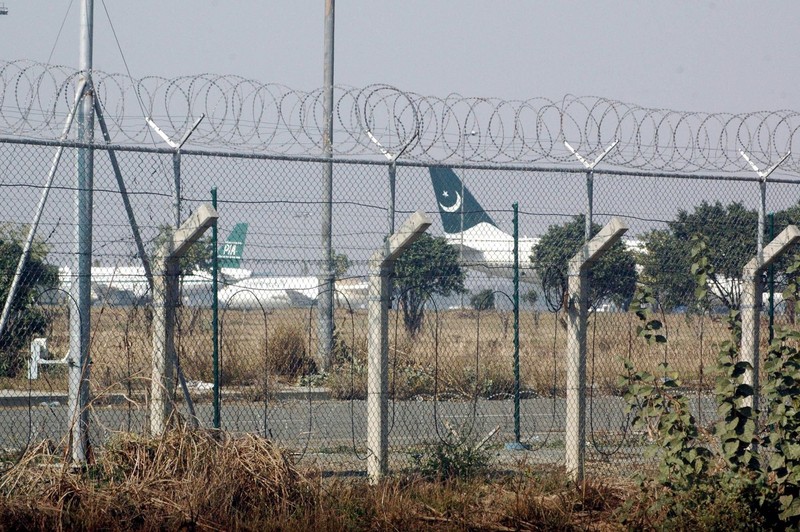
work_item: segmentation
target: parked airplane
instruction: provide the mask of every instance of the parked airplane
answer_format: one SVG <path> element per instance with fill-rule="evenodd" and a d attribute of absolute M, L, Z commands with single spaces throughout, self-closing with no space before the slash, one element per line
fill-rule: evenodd
<path fill-rule="evenodd" d="M 226 286 L 219 290 L 218 295 L 220 307 L 230 309 L 266 309 L 296 307 L 309 307 L 315 304 L 320 282 L 316 277 L 252 277 Z"/>
<path fill-rule="evenodd" d="M 477 202 L 452 169 L 441 167 L 430 167 L 430 173 L 446 238 L 449 243 L 460 249 L 462 263 L 465 267 L 485 272 L 492 276 L 509 277 L 513 276 L 513 236 L 500 230 L 492 219 Z M 521 281 L 534 282 L 535 276 L 530 259 L 532 247 L 538 243 L 539 238 L 520 238 L 518 251 Z M 708 282 L 711 293 L 719 297 L 722 292 L 729 293 L 733 283 L 741 281 L 723 278 L 716 283 Z M 624 238 L 624 245 L 636 254 L 648 253 L 644 242 L 635 238 Z M 599 312 L 615 310 L 611 303 L 605 302 L 598 307 Z M 774 295 L 774 305 L 783 303 L 783 294 L 777 291 Z M 765 291 L 763 295 L 763 308 L 767 309 L 769 296 Z M 637 271 L 641 274 L 641 265 L 637 264 Z"/>
<path fill-rule="evenodd" d="M 217 294 L 221 308 L 236 309 L 271 309 L 295 307 L 310 307 L 316 304 L 321 281 L 316 277 L 305 276 L 301 277 L 252 277 L 223 287 Z M 336 281 L 335 301 L 339 307 L 361 308 L 366 304 L 368 288 L 368 283 L 357 279 L 340 279 Z"/>
<path fill-rule="evenodd" d="M 146 302 L 150 299 L 150 289 L 143 266 L 121 266 L 103 267 L 93 266 L 91 272 L 92 297 L 94 301 L 100 301 L 114 305 L 128 305 Z M 226 240 L 218 249 L 221 283 L 233 283 L 252 276 L 252 271 L 240 267 L 248 227 L 248 223 L 238 223 L 233 229 Z M 212 278 L 211 273 L 201 270 L 196 270 L 181 277 L 181 288 L 182 300 L 188 304 L 204 298 L 210 301 Z M 59 268 L 62 289 L 68 292 L 71 285 L 72 274 L 68 267 Z"/>
<path fill-rule="evenodd" d="M 479 204 L 452 169 L 443 167 L 432 167 L 429 169 L 446 240 L 460 250 L 460 261 L 466 267 L 499 277 L 512 277 L 514 260 L 514 240 L 512 235 L 501 230 L 489 215 Z M 520 281 L 533 282 L 535 277 L 530 258 L 532 247 L 538 243 L 539 238 L 518 238 L 518 258 L 520 270 Z"/>

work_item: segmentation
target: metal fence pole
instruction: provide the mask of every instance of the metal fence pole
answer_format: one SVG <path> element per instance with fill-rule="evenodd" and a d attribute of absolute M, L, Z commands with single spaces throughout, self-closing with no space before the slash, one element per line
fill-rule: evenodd
<path fill-rule="evenodd" d="M 334 271 L 332 252 L 332 221 L 333 139 L 334 71 L 334 28 L 335 0 L 326 0 L 324 24 L 324 64 L 323 115 L 324 125 L 322 133 L 323 156 L 327 159 L 323 164 L 323 176 L 322 199 L 323 205 L 321 235 L 322 245 L 322 263 L 318 305 L 319 325 L 319 340 L 318 361 L 323 369 L 327 370 L 331 363 L 334 324 L 333 313 Z"/>
<path fill-rule="evenodd" d="M 774 302 L 775 280 L 775 269 L 774 264 L 770 264 L 768 270 L 768 289 L 769 293 L 768 300 L 769 331 L 768 341 L 770 345 L 774 338 Z M 774 213 L 770 213 L 768 217 L 769 219 L 769 235 L 770 241 L 774 240 L 775 234 L 774 235 L 775 227 Z"/>
<path fill-rule="evenodd" d="M 514 411 L 513 417 L 514 425 L 514 442 L 508 443 L 504 446 L 508 450 L 527 450 L 529 446 L 521 443 L 520 408 L 520 370 L 519 349 L 520 345 L 519 334 L 519 313 L 520 309 L 519 294 L 519 244 L 518 203 L 514 202 L 512 206 L 513 212 L 513 301 L 513 343 L 514 347 L 513 360 L 513 389 Z"/>
<path fill-rule="evenodd" d="M 173 226 L 177 228 L 180 226 L 181 220 L 181 155 L 180 150 L 176 150 L 172 155 L 173 167 L 173 178 L 174 182 L 173 193 Z"/>
<path fill-rule="evenodd" d="M 593 220 L 593 187 L 594 169 L 619 142 L 617 139 L 603 151 L 594 161 L 590 161 L 584 157 L 579 153 L 565 140 L 564 145 L 584 166 L 587 169 L 586 174 L 586 205 L 585 228 L 585 242 L 588 242 L 591 237 L 591 232 Z"/>
<path fill-rule="evenodd" d="M 515 443 L 519 445 L 521 440 L 520 417 L 520 372 L 519 349 L 519 243 L 518 220 L 518 203 L 513 203 L 513 234 L 514 242 L 513 251 L 514 255 L 513 288 L 514 336 L 513 340 L 514 346 L 514 359 L 513 363 L 514 381 L 514 423 Z"/>
<path fill-rule="evenodd" d="M 69 382 L 68 408 L 71 431 L 70 445 L 72 462 L 79 464 L 85 463 L 88 455 L 88 431 L 89 417 L 87 407 L 89 399 L 91 296 L 92 234 L 93 174 L 93 148 L 79 148 L 77 158 L 76 195 L 75 200 L 76 240 L 75 270 L 77 277 L 72 286 L 74 301 L 70 314 L 70 345 L 68 366 Z M 81 5 L 80 20 L 80 64 L 81 76 L 89 90 L 85 91 L 77 116 L 79 141 L 91 144 L 94 139 L 93 87 L 91 82 L 93 33 L 93 0 L 84 0 Z"/>
<path fill-rule="evenodd" d="M 217 429 L 221 429 L 220 392 L 219 344 L 218 296 L 218 227 L 216 223 L 212 227 L 212 349 L 213 393 L 213 428 Z M 217 187 L 211 189 L 212 207 L 217 211 Z"/>

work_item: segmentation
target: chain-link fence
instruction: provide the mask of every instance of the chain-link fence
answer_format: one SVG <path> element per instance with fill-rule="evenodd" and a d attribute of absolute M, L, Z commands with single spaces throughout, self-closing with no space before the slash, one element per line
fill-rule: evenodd
<path fill-rule="evenodd" d="M 397 165 L 395 205 L 391 206 L 386 164 L 337 160 L 334 166 L 332 241 L 336 281 L 333 343 L 327 359 L 318 354 L 318 304 L 323 243 L 322 161 L 228 153 L 183 152 L 180 162 L 182 220 L 217 193 L 219 263 L 218 322 L 212 314 L 211 242 L 207 234 L 182 261 L 175 324 L 176 370 L 170 390 L 183 423 L 213 428 L 217 412 L 223 431 L 260 433 L 296 451 L 300 460 L 336 470 L 364 470 L 368 454 L 367 441 L 369 258 L 383 247 L 395 212 L 395 230 L 412 211 L 426 211 L 433 226 L 395 265 L 388 333 L 388 443 L 390 468 L 417 463 L 434 447 L 480 446 L 497 465 L 526 461 L 561 464 L 565 455 L 569 289 L 567 262 L 585 243 L 587 176 L 583 171 L 465 167 L 452 171 L 421 165 Z M 665 362 L 676 371 L 699 424 L 708 428 L 717 420 L 713 396 L 718 346 L 730 336 L 724 315 L 740 305 L 743 265 L 758 253 L 760 187 L 757 179 L 594 172 L 592 236 L 614 216 L 628 224 L 626 236 L 591 267 L 585 335 L 586 462 L 591 470 L 629 471 L 644 462 L 643 449 L 653 434 L 632 428 L 619 380 L 629 371 L 624 364 L 659 375 Z M 115 153 L 132 215 L 127 211 L 107 150 L 95 149 L 92 238 L 89 425 L 91 442 L 99 443 L 115 431 L 150 432 L 154 350 L 153 296 L 132 230 L 133 220 L 150 259 L 175 220 L 174 159 L 170 152 L 118 146 Z M 43 438 L 64 443 L 72 427 L 67 406 L 70 305 L 76 281 L 75 144 L 65 144 L 2 339 L 0 437 L 4 449 L 19 449 Z M 56 150 L 55 142 L 0 140 L 3 297 L 5 301 Z M 779 180 L 769 183 L 763 242 L 799 219 L 797 184 Z M 761 314 L 761 348 L 765 348 L 772 323 L 794 322 L 793 306 L 783 301 L 788 261 L 782 260 L 764 278 L 776 310 Z M 647 342 L 640 331 L 644 323 L 631 308 L 637 283 L 648 286 L 655 300 L 647 305 L 667 342 Z M 698 242 L 691 239 L 698 232 L 707 236 L 707 293 L 698 295 Z M 215 403 L 214 325 L 219 333 L 219 403 Z M 513 233 L 518 231 L 519 289 L 515 295 Z"/>
<path fill-rule="evenodd" d="M 711 428 L 717 417 L 713 391 L 723 341 L 740 342 L 727 313 L 741 309 L 741 356 L 755 363 L 778 325 L 794 324 L 798 282 L 792 249 L 767 267 L 778 234 L 788 246 L 798 235 L 780 232 L 800 218 L 797 187 L 796 113 L 789 111 L 727 115 L 651 109 L 600 98 L 534 99 L 516 102 L 459 96 L 427 97 L 383 85 L 335 89 L 333 159 L 321 158 L 323 92 L 303 92 L 230 76 L 135 79 L 93 71 L 88 84 L 70 69 L 22 61 L 0 62 L 0 237 L 3 312 L 0 341 L 0 448 L 16 451 L 45 438 L 74 450 L 87 427 L 86 443 L 100 444 L 118 432 L 159 433 L 167 423 L 261 434 L 295 451 L 299 460 L 333 470 L 362 471 L 377 457 L 383 467 L 424 466 L 433 457 L 489 461 L 501 467 L 522 462 L 574 465 L 583 459 L 592 472 L 637 470 L 658 428 L 631 422 L 640 405 L 624 396 L 626 377 L 643 370 L 687 397 L 699 426 Z M 67 129 L 85 89 L 95 97 L 94 111 L 106 144 L 75 142 Z M 432 226 L 393 261 L 382 260 L 410 234 L 401 224 L 416 211 L 428 212 Z M 332 199 L 324 197 L 326 164 L 333 162 Z M 179 243 L 196 228 L 200 240 L 185 252 Z M 325 288 L 334 278 L 332 328 Z M 191 136 L 190 151 L 163 132 Z M 215 225 L 216 240 L 197 226 Z"/>

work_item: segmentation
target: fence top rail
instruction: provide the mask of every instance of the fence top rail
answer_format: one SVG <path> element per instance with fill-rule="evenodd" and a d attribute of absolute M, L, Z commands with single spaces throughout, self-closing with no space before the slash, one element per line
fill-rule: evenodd
<path fill-rule="evenodd" d="M 123 144 L 87 143 L 68 140 L 48 140 L 0 136 L 0 144 L 28 145 L 46 147 L 83 148 L 169 155 L 175 153 L 174 149 L 152 146 L 139 146 Z M 735 175 L 704 173 L 644 171 L 637 170 L 600 169 L 592 171 L 595 176 L 617 176 L 655 178 L 665 178 L 760 183 L 760 177 L 753 175 Z M 241 159 L 324 163 L 332 160 L 322 156 L 284 155 L 244 152 L 195 149 L 182 149 L 180 154 L 190 156 Z M 446 166 L 456 169 L 472 170 L 582 174 L 586 172 L 585 168 L 574 165 L 570 167 L 550 165 L 516 164 L 496 164 L 460 163 Z M 383 166 L 394 164 L 399 167 L 425 168 L 444 164 L 415 161 L 401 161 L 389 162 L 383 158 L 346 157 L 338 156 L 333 158 L 334 164 Z M 776 177 L 771 176 L 768 182 L 775 183 L 800 185 L 800 176 L 795 179 Z"/>

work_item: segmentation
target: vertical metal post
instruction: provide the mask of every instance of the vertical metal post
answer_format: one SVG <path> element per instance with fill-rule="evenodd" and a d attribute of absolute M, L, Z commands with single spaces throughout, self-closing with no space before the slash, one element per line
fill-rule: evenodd
<path fill-rule="evenodd" d="M 767 178 L 792 154 L 790 150 L 776 163 L 762 172 L 758 167 L 749 157 L 744 151 L 740 150 L 740 154 L 750 166 L 759 178 L 760 199 L 759 203 L 758 222 L 757 247 L 758 255 L 761 256 L 763 249 L 764 222 L 765 214 L 765 203 Z"/>
<path fill-rule="evenodd" d="M 321 235 L 322 243 L 322 265 L 318 307 L 319 319 L 318 339 L 319 343 L 318 357 L 323 369 L 329 369 L 333 339 L 333 305 L 334 273 L 332 251 L 332 192 L 333 170 L 333 131 L 334 31 L 335 0 L 326 0 L 325 5 L 324 36 L 324 75 L 323 104 L 324 124 L 322 135 L 323 157 L 328 159 L 323 165 L 323 205 Z"/>
<path fill-rule="evenodd" d="M 760 192 L 760 199 L 758 212 L 757 245 L 757 251 L 760 256 L 763 252 L 763 247 L 764 245 L 763 240 L 765 232 L 765 215 L 766 193 L 766 179 L 762 179 L 759 184 Z"/>
<path fill-rule="evenodd" d="M 212 228 L 212 354 L 213 388 L 213 428 L 217 429 L 221 429 L 220 406 L 220 383 L 219 360 L 219 332 L 218 309 L 218 228 L 216 223 Z M 212 207 L 217 211 L 217 187 L 211 189 Z"/>
<path fill-rule="evenodd" d="M 507 445 L 506 447 L 515 450 L 523 450 L 530 447 L 521 443 L 520 410 L 520 378 L 519 341 L 519 313 L 520 309 L 519 296 L 519 234 L 518 211 L 518 203 L 514 202 L 512 206 L 513 210 L 513 237 L 514 241 L 513 250 L 514 255 L 513 270 L 513 316 L 514 320 L 513 331 L 513 340 L 514 348 L 513 363 L 514 385 L 514 431 L 515 441 L 511 446 Z"/>
<path fill-rule="evenodd" d="M 790 228 L 797 228 L 789 225 L 769 246 L 770 250 L 766 253 L 763 242 L 765 227 L 766 189 L 768 176 L 791 155 L 790 151 L 777 162 L 765 170 L 761 171 L 743 150 L 740 154 L 759 177 L 759 197 L 757 239 L 757 255 L 743 268 L 740 309 L 742 332 L 740 350 L 740 358 L 753 366 L 744 373 L 744 383 L 753 386 L 753 396 L 745 399 L 744 404 L 757 410 L 759 405 L 759 375 L 760 357 L 759 353 L 760 321 L 763 288 L 761 278 L 764 268 L 769 265 L 777 254 L 782 253 L 787 244 L 780 239 L 790 238 Z"/>
<path fill-rule="evenodd" d="M 593 170 L 596 165 L 600 163 L 619 142 L 617 139 L 603 151 L 594 161 L 590 161 L 584 157 L 579 153 L 565 140 L 564 145 L 584 166 L 587 170 L 586 175 L 587 201 L 585 223 L 585 243 L 591 239 L 591 232 L 593 217 Z"/>
<path fill-rule="evenodd" d="M 396 164 L 395 160 L 392 160 L 389 165 L 388 174 L 388 187 L 389 197 L 388 220 L 388 230 L 387 235 L 390 235 L 394 233 L 395 223 L 396 193 Z"/>
<path fill-rule="evenodd" d="M 395 223 L 396 193 L 396 158 L 392 158 L 389 165 L 388 172 L 389 205 L 388 212 L 388 228 L 386 240 L 387 252 L 388 254 L 388 238 L 394 233 Z M 392 308 L 393 294 L 393 279 L 391 275 L 388 277 L 387 294 L 387 308 Z"/>
<path fill-rule="evenodd" d="M 149 116 L 145 118 L 146 123 L 171 147 L 175 150 L 172 155 L 173 163 L 173 177 L 174 181 L 173 194 L 173 226 L 177 228 L 181 226 L 181 155 L 180 151 L 182 147 L 188 140 L 190 136 L 203 120 L 206 114 L 202 114 L 185 133 L 181 139 L 177 141 L 172 140 Z"/>
<path fill-rule="evenodd" d="M 768 338 L 770 345 L 774 338 L 774 302 L 775 280 L 775 269 L 774 264 L 770 264 L 768 270 L 768 286 L 769 294 L 768 298 L 769 334 Z M 774 238 L 775 225 L 774 220 L 774 213 L 769 213 L 769 238 L 771 242 Z"/>
<path fill-rule="evenodd" d="M 586 181 L 587 199 L 585 225 L 585 242 L 587 242 L 591 239 L 593 215 L 593 170 L 591 169 L 586 172 Z"/>
<path fill-rule="evenodd" d="M 371 141 L 377 146 L 380 151 L 389 161 L 388 174 L 388 192 L 389 200 L 387 220 L 388 229 L 385 241 L 387 253 L 388 253 L 388 243 L 390 236 L 394 233 L 395 223 L 396 201 L 396 159 L 405 152 L 417 136 L 416 132 L 409 141 L 398 153 L 394 155 L 384 148 L 375 136 L 374 136 L 368 128 L 365 132 Z M 388 289 L 389 305 L 391 308 L 391 300 L 393 291 L 392 280 L 390 276 Z"/>
<path fill-rule="evenodd" d="M 70 312 L 70 343 L 68 367 L 69 383 L 68 409 L 71 428 L 70 448 L 73 463 L 82 464 L 88 459 L 88 428 L 89 374 L 91 302 L 92 222 L 93 186 L 93 148 L 79 148 L 77 155 L 76 197 L 75 204 L 76 236 L 77 247 L 74 261 L 77 280 L 72 285 L 73 295 Z M 80 60 L 81 82 L 88 86 L 78 110 L 78 141 L 90 144 L 94 142 L 94 117 L 92 76 L 93 16 L 93 0 L 82 0 L 80 14 Z"/>
<path fill-rule="evenodd" d="M 513 203 L 513 232 L 514 244 L 513 248 L 514 258 L 513 285 L 514 325 L 514 402 L 514 420 L 515 442 L 520 443 L 520 384 L 519 349 L 519 243 L 518 220 L 518 203 Z"/>
<path fill-rule="evenodd" d="M 172 154 L 173 164 L 174 183 L 173 194 L 173 226 L 176 228 L 180 227 L 181 223 L 181 156 L 179 148 Z"/>
<path fill-rule="evenodd" d="M 463 173 L 461 181 L 461 193 L 460 198 L 462 198 L 459 210 L 460 216 L 460 228 L 459 232 L 460 236 L 459 257 L 459 263 L 463 268 L 464 262 L 463 254 L 464 246 L 464 207 L 465 201 L 463 200 L 465 193 L 466 172 Z M 465 290 L 460 290 L 460 306 L 459 310 L 463 311 L 465 307 Z"/>

